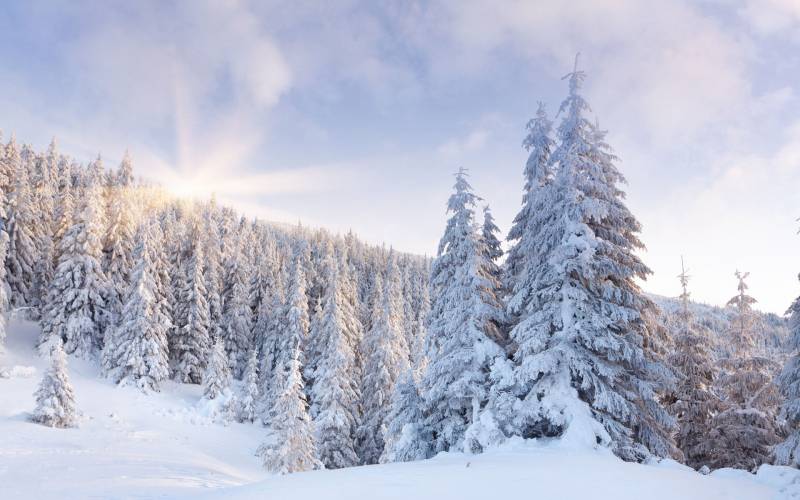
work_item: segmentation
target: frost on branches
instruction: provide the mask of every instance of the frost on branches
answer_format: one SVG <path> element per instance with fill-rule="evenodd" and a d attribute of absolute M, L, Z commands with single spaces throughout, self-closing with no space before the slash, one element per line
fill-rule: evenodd
<path fill-rule="evenodd" d="M 550 143 L 541 136 L 548 127 L 542 112 L 534 123 L 529 142 L 533 150 L 526 169 L 526 193 L 511 236 L 517 243 L 509 253 L 512 288 L 508 309 L 516 318 L 510 337 L 518 345 L 515 355 L 515 391 L 521 399 L 510 418 L 517 426 L 516 433 L 525 437 L 562 436 L 564 440 L 593 446 L 597 443 L 611 447 L 615 453 L 626 460 L 642 460 L 652 453 L 665 457 L 676 453 L 670 434 L 673 421 L 656 399 L 655 382 L 660 368 L 647 357 L 643 348 L 644 312 L 653 306 L 634 281 L 646 278 L 650 271 L 634 253 L 643 246 L 637 235 L 641 227 L 622 201 L 624 194 L 618 187 L 624 180 L 604 139 L 604 133 L 586 118 L 589 106 L 579 93 L 585 74 L 577 69 L 568 75 L 569 95 L 560 108 L 563 119 L 557 131 L 558 144 L 548 163 L 545 158 Z"/>
<path fill-rule="evenodd" d="M 347 289 L 346 263 L 337 263 L 334 256 L 329 256 L 328 275 L 326 279 L 326 291 L 323 300 L 321 317 L 318 323 L 318 333 L 322 349 L 321 358 L 315 372 L 314 398 L 317 410 L 314 420 L 319 458 L 328 470 L 358 465 L 359 461 L 355 449 L 355 434 L 357 423 L 359 398 L 354 342 L 360 327 L 352 304 L 346 295 Z"/>
<path fill-rule="evenodd" d="M 431 276 L 432 302 L 428 335 L 428 365 L 421 382 L 421 391 L 425 404 L 426 426 L 433 435 L 433 452 L 452 450 L 481 451 L 481 442 L 464 443 L 467 427 L 478 422 L 478 416 L 486 404 L 489 392 L 489 371 L 494 360 L 505 355 L 494 339 L 500 338 L 496 319 L 502 316 L 500 303 L 496 293 L 499 284 L 492 272 L 492 263 L 485 239 L 480 236 L 474 211 L 478 198 L 467 181 L 465 171 L 461 170 L 456 176 L 455 191 L 448 201 L 448 211 L 451 215 L 439 245 L 438 256 L 432 266 Z"/>
<path fill-rule="evenodd" d="M 131 282 L 119 320 L 119 324 L 109 329 L 103 352 L 103 364 L 106 371 L 114 381 L 123 385 L 128 384 L 135 385 L 144 390 L 159 390 L 160 383 L 169 377 L 167 335 L 168 323 L 159 308 L 155 264 L 151 259 L 151 231 L 149 223 L 143 222 L 136 232 L 136 245 L 132 256 L 135 266 L 132 271 Z"/>
<path fill-rule="evenodd" d="M 272 436 L 270 440 L 262 445 L 257 452 L 261 458 L 266 469 L 273 473 L 284 474 L 323 468 L 318 458 L 311 421 L 308 412 L 306 397 L 303 391 L 299 346 L 294 346 L 288 363 L 283 363 L 278 367 L 276 384 L 278 389 L 274 402 L 275 417 L 271 421 Z"/>
<path fill-rule="evenodd" d="M 31 416 L 32 421 L 46 426 L 64 428 L 77 426 L 78 412 L 76 406 L 74 392 L 68 378 L 67 371 L 66 357 L 63 348 L 60 343 L 55 343 L 50 353 L 51 366 L 45 374 L 37 390 L 34 395 L 36 400 L 36 407 Z"/>
<path fill-rule="evenodd" d="M 798 297 L 789 309 L 790 344 L 793 354 L 787 361 L 779 378 L 780 388 L 785 399 L 782 409 L 782 414 L 787 422 L 788 438 L 775 448 L 775 459 L 778 464 L 800 467 L 800 297 Z"/>
<path fill-rule="evenodd" d="M 748 287 L 745 280 L 749 274 L 736 271 L 739 293 L 728 301 L 728 306 L 734 308 L 736 315 L 729 332 L 729 356 L 721 361 L 722 374 L 719 378 L 718 389 L 723 396 L 724 408 L 714 417 L 712 428 L 707 438 L 713 451 L 709 464 L 712 468 L 731 467 L 753 470 L 763 463 L 770 462 L 772 447 L 780 441 L 776 413 L 778 402 L 778 391 L 772 380 L 777 369 L 773 361 L 755 354 L 756 339 L 755 316 L 751 306 L 757 301 L 746 293 Z"/>
<path fill-rule="evenodd" d="M 682 288 L 681 301 L 681 309 L 674 339 L 674 350 L 669 357 L 669 362 L 675 369 L 679 379 L 674 390 L 668 397 L 668 409 L 677 420 L 678 430 L 676 436 L 676 444 L 683 454 L 686 464 L 697 469 L 709 464 L 712 451 L 708 438 L 713 417 L 721 409 L 721 401 L 713 389 L 717 371 L 711 357 L 709 332 L 696 322 L 689 307 L 688 275 L 683 268 L 679 277 Z"/>

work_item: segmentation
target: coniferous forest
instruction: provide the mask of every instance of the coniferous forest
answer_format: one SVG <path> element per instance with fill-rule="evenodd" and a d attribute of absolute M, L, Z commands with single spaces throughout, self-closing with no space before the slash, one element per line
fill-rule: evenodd
<path fill-rule="evenodd" d="M 214 201 L 175 199 L 157 185 L 138 178 L 130 156 L 117 165 L 106 165 L 100 156 L 85 165 L 60 152 L 55 140 L 41 152 L 10 135 L 0 149 L 0 303 L 5 316 L 34 322 L 41 327 L 36 349 L 50 364 L 31 403 L 33 421 L 56 428 L 80 426 L 80 394 L 70 385 L 70 360 L 94 362 L 110 383 L 134 387 L 146 394 L 158 393 L 166 383 L 200 385 L 203 403 L 217 421 L 250 423 L 264 430 L 256 458 L 269 472 L 284 473 L 433 458 L 440 452 L 482 453 L 512 439 L 556 440 L 607 449 L 624 461 L 641 462 L 670 458 L 702 472 L 728 467 L 753 471 L 763 464 L 800 466 L 800 297 L 783 317 L 758 313 L 745 270 L 731 269 L 730 300 L 724 309 L 700 305 L 691 300 L 692 278 L 685 269 L 675 280 L 676 298 L 651 296 L 642 290 L 651 271 L 641 256 L 640 223 L 625 203 L 625 179 L 612 147 L 581 92 L 586 75 L 577 67 L 567 76 L 564 100 L 557 106 L 540 104 L 526 128 L 522 145 L 529 157 L 520 170 L 521 206 L 507 234 L 501 231 L 467 171 L 456 167 L 451 196 L 442 202 L 448 218 L 434 259 L 363 243 L 354 235 L 252 219 Z"/>

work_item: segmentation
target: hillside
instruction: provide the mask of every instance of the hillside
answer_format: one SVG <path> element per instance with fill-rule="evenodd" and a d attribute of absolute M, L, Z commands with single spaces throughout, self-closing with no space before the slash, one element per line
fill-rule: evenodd
<path fill-rule="evenodd" d="M 640 499 L 645 494 L 652 500 L 673 498 L 690 499 L 757 499 L 800 498 L 800 478 L 793 469 L 763 466 L 757 475 L 723 469 L 705 477 L 671 461 L 649 466 L 623 462 L 606 451 L 568 448 L 557 443 L 516 441 L 481 455 L 441 454 L 432 460 L 273 476 L 264 471 L 254 453 L 269 431 L 257 424 L 216 424 L 199 404 L 199 386 L 167 382 L 160 393 L 145 395 L 133 388 L 118 387 L 99 377 L 95 365 L 70 358 L 70 372 L 83 420 L 77 429 L 51 429 L 26 421 L 34 403 L 32 395 L 46 364 L 34 353 L 35 325 L 14 321 L 9 327 L 7 350 L 0 358 L 0 499 L 140 498 L 179 498 L 240 499 L 260 498 L 329 499 L 484 499 L 489 496 L 511 498 L 534 493 L 540 498 Z"/>

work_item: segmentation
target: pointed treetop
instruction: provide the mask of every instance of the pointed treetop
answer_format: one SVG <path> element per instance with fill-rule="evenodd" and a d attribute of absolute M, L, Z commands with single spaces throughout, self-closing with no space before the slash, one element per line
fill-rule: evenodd
<path fill-rule="evenodd" d="M 690 277 L 686 268 L 685 268 L 683 256 L 681 256 L 681 272 L 678 276 L 681 284 L 682 289 L 682 293 L 680 296 L 683 305 L 684 313 L 688 312 L 688 303 L 690 295 L 688 291 L 688 284 Z"/>

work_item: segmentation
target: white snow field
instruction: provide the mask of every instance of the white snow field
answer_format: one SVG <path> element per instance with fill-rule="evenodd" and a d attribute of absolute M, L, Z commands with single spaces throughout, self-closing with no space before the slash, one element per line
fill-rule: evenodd
<path fill-rule="evenodd" d="M 98 377 L 97 367 L 70 357 L 69 372 L 83 418 L 78 429 L 51 429 L 26 420 L 34 405 L 33 394 L 46 365 L 34 352 L 35 326 L 14 321 L 9 327 L 6 352 L 0 355 L 0 499 L 167 498 L 332 500 L 336 499 L 493 500 L 508 498 L 621 500 L 628 499 L 769 499 L 800 498 L 800 475 L 792 468 L 764 466 L 757 475 L 725 469 L 706 477 L 669 460 L 655 465 L 624 463 L 603 450 L 570 449 L 559 443 L 512 442 L 499 449 L 481 455 L 443 454 L 428 461 L 370 466 L 273 476 L 263 471 L 253 453 L 268 432 L 258 425 L 214 423 L 197 405 L 200 387 L 168 383 L 161 393 L 145 395 L 135 388 L 119 388 Z"/>

